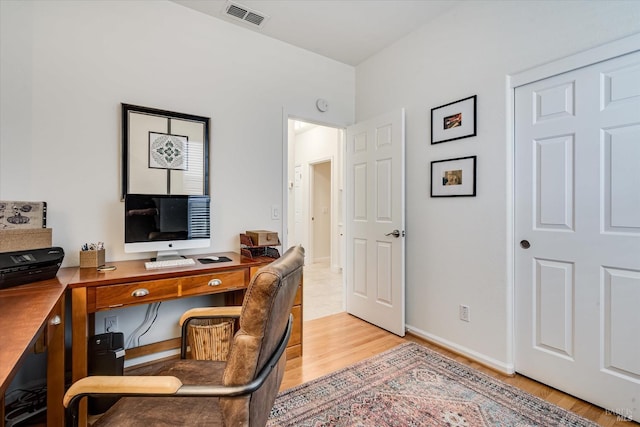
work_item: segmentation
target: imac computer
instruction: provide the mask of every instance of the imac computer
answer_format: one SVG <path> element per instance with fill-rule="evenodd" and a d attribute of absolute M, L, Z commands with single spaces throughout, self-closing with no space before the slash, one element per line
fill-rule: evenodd
<path fill-rule="evenodd" d="M 126 194 L 125 199 L 124 227 L 125 235 L 125 253 L 152 252 L 157 252 L 157 260 L 176 259 L 181 258 L 179 251 L 198 248 L 206 248 L 210 246 L 210 196 L 190 195 L 164 195 Z"/>

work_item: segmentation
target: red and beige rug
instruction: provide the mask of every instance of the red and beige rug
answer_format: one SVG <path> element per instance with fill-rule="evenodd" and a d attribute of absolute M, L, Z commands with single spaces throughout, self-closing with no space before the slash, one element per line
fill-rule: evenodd
<path fill-rule="evenodd" d="M 534 426 L 597 426 L 597 424 L 426 348 L 413 343 L 405 343 L 386 352 L 336 372 L 280 393 L 272 410 L 267 426 L 376 426 L 447 426 L 456 427 L 501 426 L 517 427 Z"/>

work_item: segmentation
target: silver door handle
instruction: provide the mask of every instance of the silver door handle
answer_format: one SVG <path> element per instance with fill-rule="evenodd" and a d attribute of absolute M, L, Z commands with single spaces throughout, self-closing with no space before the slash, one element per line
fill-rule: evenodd
<path fill-rule="evenodd" d="M 396 238 L 400 237 L 400 231 L 396 229 L 389 233 L 385 234 L 385 236 L 391 236 L 391 235 Z"/>

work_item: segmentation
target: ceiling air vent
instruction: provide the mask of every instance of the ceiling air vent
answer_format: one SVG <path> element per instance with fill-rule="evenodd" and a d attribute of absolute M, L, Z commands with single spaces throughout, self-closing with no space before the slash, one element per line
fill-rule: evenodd
<path fill-rule="evenodd" d="M 230 4 L 225 12 L 229 15 L 236 18 L 242 19 L 246 16 L 248 12 L 247 10 L 233 4 Z"/>
<path fill-rule="evenodd" d="M 228 2 L 227 1 L 224 12 L 226 16 L 230 17 L 236 20 L 240 20 L 246 23 L 254 25 L 258 27 L 262 26 L 268 17 L 264 14 L 241 5 L 236 3 Z"/>

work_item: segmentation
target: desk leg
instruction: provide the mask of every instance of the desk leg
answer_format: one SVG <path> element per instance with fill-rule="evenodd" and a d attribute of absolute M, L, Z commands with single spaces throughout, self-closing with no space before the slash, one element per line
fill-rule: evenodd
<path fill-rule="evenodd" d="M 72 333 L 72 379 L 74 382 L 87 376 L 88 372 L 87 365 L 88 337 L 87 293 L 86 288 L 75 288 L 71 290 Z M 87 399 L 83 398 L 79 407 L 79 426 L 83 427 L 87 425 Z"/>
<path fill-rule="evenodd" d="M 238 290 L 236 291 L 226 292 L 224 295 L 225 301 L 225 305 L 228 306 L 242 306 L 245 294 L 245 290 Z"/>
<path fill-rule="evenodd" d="M 64 426 L 64 409 L 62 403 L 63 396 L 65 392 L 65 308 L 65 295 L 63 294 L 54 309 L 48 321 L 47 330 L 48 351 L 47 354 L 47 426 Z"/>

